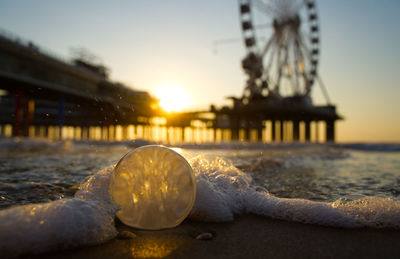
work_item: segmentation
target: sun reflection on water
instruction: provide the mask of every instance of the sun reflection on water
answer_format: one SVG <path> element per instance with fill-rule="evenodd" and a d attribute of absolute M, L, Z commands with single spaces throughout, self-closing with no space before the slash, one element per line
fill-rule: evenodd
<path fill-rule="evenodd" d="M 180 246 L 180 242 L 176 240 L 165 239 L 152 237 L 153 238 L 148 238 L 141 244 L 131 248 L 132 257 L 135 258 L 163 258 L 168 256 Z"/>

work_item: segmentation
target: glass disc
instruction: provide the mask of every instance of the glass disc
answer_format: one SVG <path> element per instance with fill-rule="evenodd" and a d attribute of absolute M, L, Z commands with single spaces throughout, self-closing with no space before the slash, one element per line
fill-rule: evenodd
<path fill-rule="evenodd" d="M 119 161 L 115 168 L 110 182 L 109 191 L 115 201 L 121 208 L 117 213 L 117 217 L 125 224 L 134 227 L 144 229 L 159 229 L 175 227 L 181 223 L 189 214 L 194 204 L 196 193 L 196 187 L 194 174 L 190 165 L 181 155 L 171 149 L 161 146 L 151 145 L 138 148 L 128 153 Z"/>

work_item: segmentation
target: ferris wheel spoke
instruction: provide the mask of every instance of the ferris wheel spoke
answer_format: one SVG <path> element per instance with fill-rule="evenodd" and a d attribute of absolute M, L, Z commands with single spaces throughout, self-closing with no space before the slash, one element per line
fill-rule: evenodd
<path fill-rule="evenodd" d="M 307 76 L 305 72 L 306 66 L 304 59 L 303 54 L 301 50 L 299 41 L 299 37 L 296 37 L 295 40 L 294 44 L 293 49 L 295 60 L 294 59 L 296 71 L 296 83 L 299 87 L 300 85 L 305 86 L 307 83 Z M 299 91 L 305 87 L 301 87 L 302 88 L 297 90 Z M 305 94 L 304 91 L 300 94 Z"/>
<path fill-rule="evenodd" d="M 274 1 L 270 1 L 275 3 L 275 10 L 277 10 L 276 15 L 277 13 L 277 17 L 281 17 L 294 16 L 303 8 L 304 4 L 304 2 L 300 0 L 297 1 L 293 0 L 276 0 Z"/>
<path fill-rule="evenodd" d="M 294 47 L 295 37 L 294 35 L 290 35 L 290 36 L 287 41 L 288 41 L 287 48 L 286 52 L 288 57 L 286 62 L 288 78 L 287 76 L 287 84 L 291 86 L 293 93 L 297 94 L 299 86 L 296 83 L 297 79 L 295 78 L 297 77 L 296 70 L 297 72 L 296 57 L 294 51 Z"/>
<path fill-rule="evenodd" d="M 288 85 L 289 83 L 294 93 L 297 93 L 298 90 L 296 85 L 293 81 L 295 80 L 295 73 L 293 73 L 295 69 L 295 66 L 292 67 L 292 59 L 290 53 L 290 45 L 288 44 L 286 44 L 285 49 L 285 59 L 284 63 L 287 76 Z"/>
<path fill-rule="evenodd" d="M 292 64 L 293 68 L 291 80 L 292 86 L 295 90 L 296 94 L 299 90 L 299 78 L 298 64 L 297 60 L 296 53 L 294 46 L 293 47 L 293 54 L 292 59 L 290 63 Z"/>
<path fill-rule="evenodd" d="M 296 48 L 296 54 L 297 56 L 296 61 L 298 65 L 297 68 L 298 68 L 298 72 L 301 76 L 302 85 L 305 86 L 307 85 L 308 80 L 308 76 L 305 72 L 307 67 L 307 65 L 304 59 L 304 56 L 300 48 L 300 46 L 298 42 L 297 41 Z M 301 94 L 305 95 L 306 93 L 303 89 L 303 93 Z M 299 80 L 298 82 L 298 84 L 300 84 Z M 298 80 L 300 79 L 296 79 Z"/>
<path fill-rule="evenodd" d="M 261 58 L 262 56 L 263 58 L 268 51 L 273 42 L 276 40 L 275 34 L 274 33 L 268 41 L 263 50 L 261 54 Z"/>
<path fill-rule="evenodd" d="M 317 60 L 315 59 L 314 59 L 312 54 L 304 44 L 303 41 L 301 45 L 301 46 L 306 55 L 305 56 L 308 60 L 310 67 L 309 71 L 310 71 L 307 75 L 307 82 L 305 90 L 307 95 L 310 92 L 311 88 L 311 86 L 317 73 L 316 68 L 316 64 L 313 63 Z"/>
<path fill-rule="evenodd" d="M 263 24 L 258 24 L 254 25 L 254 27 L 255 29 L 260 30 L 271 29 L 272 24 L 270 23 L 261 23 Z"/>
<path fill-rule="evenodd" d="M 319 50 L 316 48 L 312 48 L 314 49 L 309 50 L 309 48 L 304 42 L 304 40 L 301 40 L 300 43 L 301 47 L 306 54 L 305 56 L 307 57 L 311 65 L 317 66 L 315 65 L 317 64 L 313 64 L 313 61 L 317 60 L 313 57 L 315 57 L 319 54 Z"/>
<path fill-rule="evenodd" d="M 265 73 L 263 74 L 265 74 L 264 78 L 266 79 L 268 83 L 274 87 L 276 82 L 272 81 L 276 78 L 272 78 L 272 80 L 270 76 L 268 76 L 272 73 L 269 71 L 272 71 L 272 66 L 274 59 L 276 55 L 276 49 L 277 49 L 275 45 L 273 44 L 271 48 L 271 49 L 267 65 L 265 69 L 264 68 Z"/>
<path fill-rule="evenodd" d="M 302 9 L 304 8 L 306 4 L 304 0 L 301 0 L 297 1 L 293 1 L 296 2 L 292 4 L 295 6 L 294 9 L 294 11 L 295 9 L 297 13 Z"/>
<path fill-rule="evenodd" d="M 278 56 L 277 63 L 278 73 L 276 89 L 277 93 L 279 93 L 280 89 L 280 85 L 282 77 L 282 75 L 284 67 L 282 63 L 282 59 L 281 54 L 283 52 L 283 48 L 281 46 L 278 50 Z"/>
<path fill-rule="evenodd" d="M 276 11 L 273 6 L 271 6 L 268 2 L 268 4 L 263 1 L 262 2 L 259 0 L 252 0 L 252 1 L 257 9 L 257 10 L 261 12 L 270 15 L 268 16 L 273 16 Z"/>
<path fill-rule="evenodd" d="M 274 45 L 273 45 L 270 52 L 271 52 L 271 55 L 269 55 L 269 58 L 266 69 L 265 71 L 268 72 L 271 68 L 273 60 L 273 59 L 275 55 L 276 48 L 274 48 Z"/>

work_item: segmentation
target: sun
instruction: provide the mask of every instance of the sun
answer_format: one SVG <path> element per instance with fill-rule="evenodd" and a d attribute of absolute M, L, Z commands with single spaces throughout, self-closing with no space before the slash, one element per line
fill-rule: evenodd
<path fill-rule="evenodd" d="M 160 105 L 163 110 L 170 112 L 174 112 L 181 111 L 187 107 L 189 103 L 189 97 L 185 90 L 181 87 L 176 85 L 170 84 L 163 84 L 165 85 L 160 85 L 155 91 L 156 98 L 157 97 L 160 101 Z"/>

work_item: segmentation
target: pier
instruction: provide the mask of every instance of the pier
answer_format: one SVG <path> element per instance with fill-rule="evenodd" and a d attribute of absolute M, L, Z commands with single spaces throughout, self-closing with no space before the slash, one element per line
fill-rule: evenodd
<path fill-rule="evenodd" d="M 248 78 L 242 97 L 228 97 L 233 103 L 229 106 L 218 107 L 212 104 L 209 110 L 169 113 L 162 110 L 157 99 L 148 93 L 117 82 L 112 82 L 108 77 L 109 70 L 101 64 L 94 64 L 83 59 L 65 60 L 28 40 L 24 40 L 4 30 L 0 34 L 0 136 L 16 136 L 43 137 L 54 139 L 129 140 L 138 139 L 174 143 L 196 143 L 230 141 L 286 142 L 299 141 L 328 142 L 335 141 L 335 121 L 342 119 L 332 104 L 318 106 L 313 104 L 310 95 L 312 85 L 317 78 L 316 67 L 317 51 L 314 44 L 308 74 L 303 67 L 291 69 L 303 76 L 294 80 L 305 82 L 296 86 L 291 95 L 281 95 L 280 91 L 284 86 L 284 79 L 294 75 L 281 72 L 291 64 L 279 62 L 277 84 L 268 79 L 274 75 L 265 75 L 262 57 L 255 50 L 255 40 L 250 32 L 244 39 L 248 52 L 241 64 Z M 243 30 L 247 31 L 252 28 L 246 15 L 250 10 L 250 1 L 241 1 L 240 8 L 243 15 Z M 287 21 L 283 24 L 274 24 L 277 34 L 285 26 L 297 26 L 295 21 Z M 305 65 L 306 59 L 295 65 Z"/>
<path fill-rule="evenodd" d="M 271 141 L 303 141 L 320 140 L 320 134 L 324 134 L 324 141 L 335 141 L 335 121 L 342 118 L 336 112 L 336 107 L 332 105 L 322 106 L 314 106 L 303 97 L 293 98 L 270 98 L 266 97 L 251 101 L 247 104 L 243 104 L 240 100 L 233 98 L 233 106 L 213 110 L 217 116 L 215 128 L 219 128 L 219 122 L 225 121 L 232 133 L 232 140 L 263 141 L 268 138 Z M 322 133 L 320 127 L 325 127 Z M 269 136 L 265 136 L 267 129 Z M 311 131 L 314 133 L 312 137 Z"/>
<path fill-rule="evenodd" d="M 159 113 L 158 101 L 148 93 L 144 91 L 135 90 L 120 83 L 112 82 L 108 79 L 107 70 L 104 66 L 91 64 L 82 60 L 65 61 L 29 41 L 23 40 L 7 32 L 1 32 L 0 37 L 0 87 L 1 91 L 0 114 L 0 121 L 3 135 L 6 129 L 12 127 L 12 136 L 29 136 L 31 126 L 35 127 L 34 131 L 38 131 L 37 127 L 44 127 L 45 132 L 41 134 L 47 136 L 49 127 L 59 127 L 59 136 L 61 138 L 63 126 L 80 127 L 81 138 L 89 138 L 89 127 L 100 127 L 102 131 L 110 126 L 134 124 L 144 126 L 149 124 L 149 119 Z"/>

